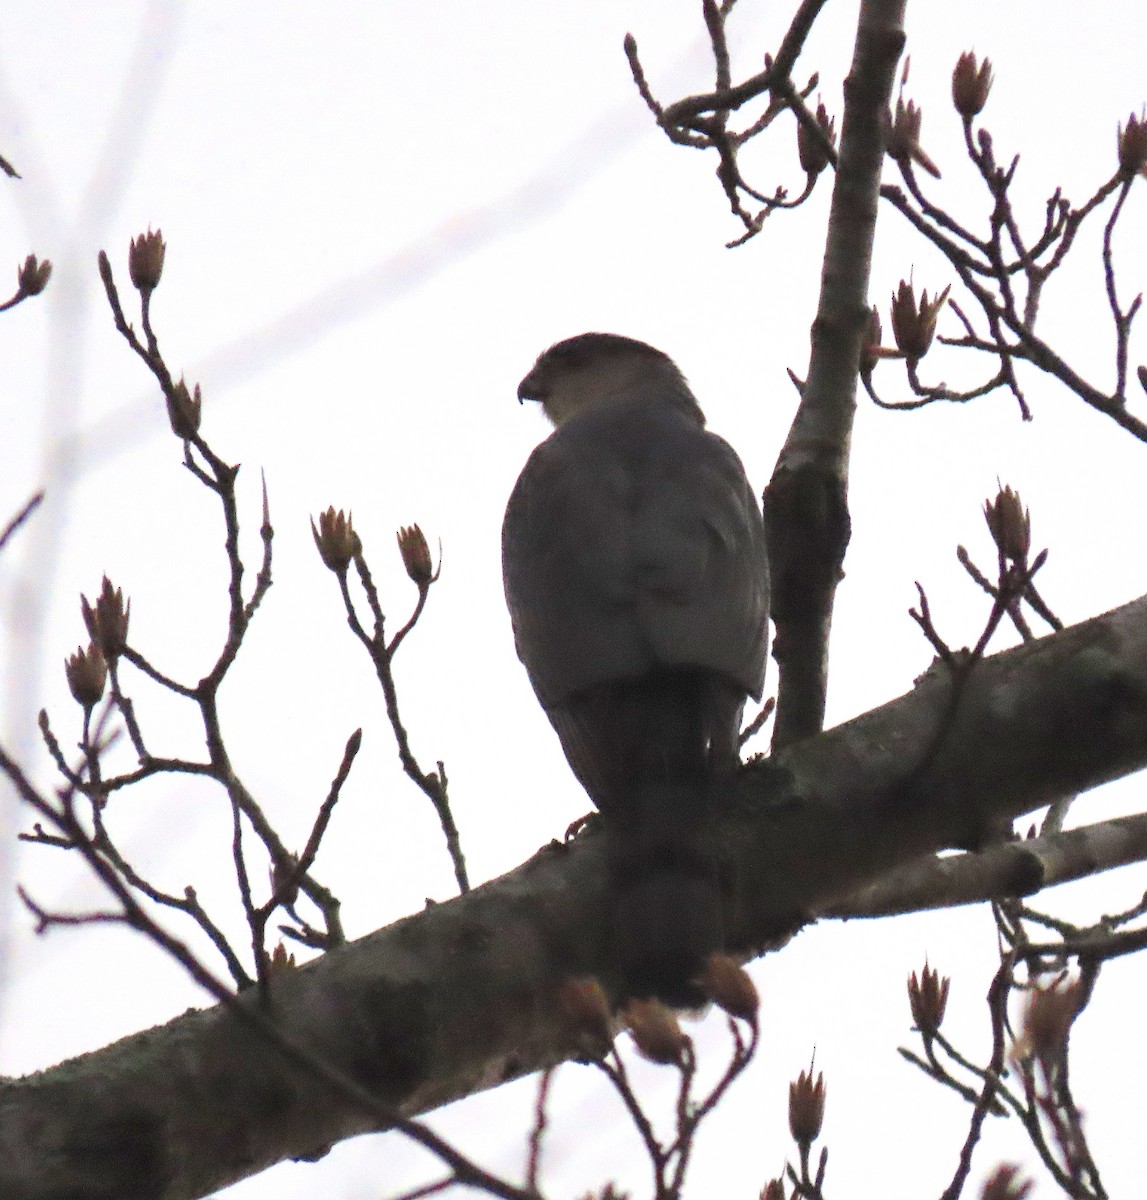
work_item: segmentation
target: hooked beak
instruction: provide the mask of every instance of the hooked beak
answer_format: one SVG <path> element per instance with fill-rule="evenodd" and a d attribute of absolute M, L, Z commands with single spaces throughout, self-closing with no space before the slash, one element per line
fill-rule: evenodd
<path fill-rule="evenodd" d="M 522 380 L 518 387 L 517 395 L 520 404 L 528 400 L 533 401 L 543 401 L 547 393 L 544 383 L 536 369 L 529 372 Z"/>

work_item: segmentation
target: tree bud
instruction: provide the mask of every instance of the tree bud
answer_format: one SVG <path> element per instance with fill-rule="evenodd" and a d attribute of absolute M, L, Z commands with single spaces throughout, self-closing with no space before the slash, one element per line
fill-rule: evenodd
<path fill-rule="evenodd" d="M 901 97 L 897 102 L 894 115 L 885 114 L 886 151 L 904 170 L 913 160 L 930 174 L 937 178 L 941 175 L 939 169 L 921 147 L 919 141 L 922 122 L 922 112 L 913 101 L 905 101 Z"/>
<path fill-rule="evenodd" d="M 1023 1019 L 1022 1032 L 1024 1050 L 1034 1056 L 1049 1073 L 1062 1061 L 1066 1053 L 1067 1041 L 1071 1026 L 1078 1013 L 1083 986 L 1078 979 L 1065 984 L 1034 988 L 1030 993 Z"/>
<path fill-rule="evenodd" d="M 993 539 L 1004 558 L 1018 564 L 1025 563 L 1030 549 L 1030 512 L 1023 507 L 1019 495 L 1008 485 L 1000 489 L 994 502 L 988 501 L 984 503 L 984 515 Z"/>
<path fill-rule="evenodd" d="M 639 1051 L 652 1062 L 665 1065 L 682 1066 L 691 1043 L 674 1014 L 667 1006 L 655 999 L 632 999 L 623 1011 L 623 1019 Z"/>
<path fill-rule="evenodd" d="M 105 574 L 102 583 L 101 590 L 93 606 L 85 596 L 81 596 L 81 613 L 91 641 L 97 647 L 108 664 L 113 664 L 125 647 L 130 611 L 130 601 L 125 604 L 121 589 L 115 589 Z"/>
<path fill-rule="evenodd" d="M 173 432 L 185 441 L 197 433 L 200 425 L 202 409 L 202 396 L 200 386 L 196 384 L 192 393 L 189 390 L 183 378 L 165 394 L 170 425 Z"/>
<path fill-rule="evenodd" d="M 582 1198 L 582 1200 L 630 1200 L 630 1194 L 621 1190 L 611 1181 L 606 1183 L 599 1193 L 587 1192 Z"/>
<path fill-rule="evenodd" d="M 862 376 L 868 377 L 881 357 L 882 324 L 877 307 L 875 305 L 870 309 L 861 349 L 860 364 L 860 372 Z"/>
<path fill-rule="evenodd" d="M 279 941 L 267 962 L 268 971 L 270 975 L 279 974 L 294 969 L 297 964 L 293 953 L 287 951 L 284 943 Z"/>
<path fill-rule="evenodd" d="M 354 529 L 350 512 L 336 511 L 332 506 L 319 515 L 317 530 L 313 518 L 311 522 L 313 536 L 323 562 L 329 569 L 339 575 L 344 575 L 349 565 L 362 548 L 361 541 Z"/>
<path fill-rule="evenodd" d="M 981 1193 L 981 1200 L 1024 1200 L 1034 1188 L 1034 1180 L 1021 1178 L 1019 1166 L 1011 1164 L 1000 1164 L 985 1181 Z"/>
<path fill-rule="evenodd" d="M 160 230 L 153 231 L 149 229 L 146 233 L 140 235 L 131 241 L 128 256 L 129 275 L 132 283 L 140 292 L 149 293 L 157 286 L 161 279 L 166 248 Z"/>
<path fill-rule="evenodd" d="M 698 982 L 705 994 L 727 1014 L 755 1025 L 760 1005 L 758 992 L 750 976 L 736 960 L 726 955 L 714 953 L 710 955 Z"/>
<path fill-rule="evenodd" d="M 605 993 L 598 981 L 593 977 L 568 978 L 562 982 L 557 991 L 557 1000 L 565 1027 L 574 1035 L 579 1044 L 587 1045 L 595 1057 L 603 1057 L 613 1042 L 613 1028 L 609 1006 Z"/>
<path fill-rule="evenodd" d="M 93 643 L 85 650 L 78 646 L 76 653 L 67 659 L 65 666 L 67 680 L 73 697 L 86 710 L 91 710 L 101 699 L 106 685 L 107 669 L 105 660 L 98 647 Z"/>
<path fill-rule="evenodd" d="M 1117 141 L 1120 174 L 1126 179 L 1131 179 L 1137 174 L 1147 173 L 1147 116 L 1131 114 L 1125 127 L 1119 125 Z"/>
<path fill-rule="evenodd" d="M 926 962 L 920 978 L 912 971 L 907 985 L 912 1017 L 921 1034 L 928 1040 L 938 1032 L 944 1018 L 951 980 L 947 977 L 941 978 L 935 969 L 930 968 Z"/>
<path fill-rule="evenodd" d="M 34 296 L 39 294 L 45 289 L 52 271 L 52 263 L 48 260 L 38 261 L 36 254 L 29 254 L 18 270 L 18 285 L 20 292 L 27 296 Z"/>
<path fill-rule="evenodd" d="M 292 907 L 298 899 L 299 891 L 298 856 L 288 852 L 286 858 L 276 858 L 269 868 L 269 880 L 272 896 L 279 896 L 279 903 L 288 908 Z"/>
<path fill-rule="evenodd" d="M 404 566 L 409 577 L 420 589 L 427 586 L 436 579 L 426 539 L 418 524 L 407 527 L 401 527 L 396 534 L 397 541 Z"/>
<path fill-rule="evenodd" d="M 938 296 L 930 300 L 926 290 L 922 291 L 918 307 L 912 284 L 902 280 L 891 301 L 891 315 L 894 337 L 901 353 L 911 362 L 916 362 L 926 354 L 932 342 L 939 314 L 947 299 L 951 287 L 947 287 Z"/>
<path fill-rule="evenodd" d="M 792 1137 L 803 1150 L 807 1149 L 820 1133 L 823 1121 L 826 1090 L 822 1073 L 818 1074 L 815 1085 L 812 1080 L 811 1067 L 808 1072 L 802 1071 L 797 1080 L 790 1083 L 789 1092 L 789 1126 Z"/>
<path fill-rule="evenodd" d="M 990 59 L 986 59 L 979 65 L 973 52 L 965 52 L 960 55 L 952 75 L 952 95 L 954 105 L 957 111 L 966 121 L 980 113 L 985 106 L 993 81 Z"/>
<path fill-rule="evenodd" d="M 802 123 L 798 122 L 797 131 L 798 153 L 801 167 L 810 176 L 817 176 L 827 167 L 830 161 L 828 154 L 822 142 Z M 815 118 L 817 125 L 829 143 L 835 147 L 835 119 L 829 117 L 824 105 L 819 100 Z"/>

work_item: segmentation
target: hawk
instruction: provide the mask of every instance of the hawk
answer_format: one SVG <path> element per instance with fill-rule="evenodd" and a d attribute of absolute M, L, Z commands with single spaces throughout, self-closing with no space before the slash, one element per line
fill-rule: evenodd
<path fill-rule="evenodd" d="M 531 454 L 509 499 L 503 526 L 503 574 L 516 648 L 575 775 L 604 817 L 609 844 L 613 936 L 619 972 L 628 991 L 686 1005 L 699 999 L 692 981 L 710 953 L 723 945 L 723 906 L 717 865 L 706 836 L 715 779 L 737 766 L 741 713 L 747 697 L 761 698 L 766 655 L 769 587 L 761 509 L 735 450 L 705 427 L 705 418 L 680 370 L 668 356 L 645 343 L 614 334 L 588 333 L 557 343 L 542 354 L 518 387 L 519 400 L 538 400 L 556 428 Z"/>

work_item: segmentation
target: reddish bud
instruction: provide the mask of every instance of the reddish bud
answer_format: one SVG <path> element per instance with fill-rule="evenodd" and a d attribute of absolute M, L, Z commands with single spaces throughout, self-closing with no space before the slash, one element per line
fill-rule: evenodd
<path fill-rule="evenodd" d="M 985 1181 L 981 1193 L 981 1200 L 1024 1200 L 1034 1187 L 1034 1181 L 1021 1178 L 1019 1166 L 1001 1163 Z"/>
<path fill-rule="evenodd" d="M 274 861 L 269 870 L 269 880 L 272 896 L 279 897 L 279 903 L 290 909 L 295 903 L 299 893 L 298 856 L 288 853 L 286 857 Z"/>
<path fill-rule="evenodd" d="M 967 121 L 980 113 L 985 106 L 993 81 L 990 59 L 986 59 L 979 65 L 973 52 L 965 52 L 960 55 L 952 75 L 952 96 L 956 111 Z"/>
<path fill-rule="evenodd" d="M 153 231 L 149 229 L 146 233 L 140 235 L 131 241 L 128 256 L 129 275 L 132 283 L 140 292 L 149 293 L 157 286 L 161 279 L 166 248 L 160 230 Z"/>
<path fill-rule="evenodd" d="M 165 395 L 170 425 L 175 435 L 185 440 L 194 436 L 198 431 L 200 425 L 202 409 L 202 396 L 200 386 L 196 384 L 192 393 L 182 378 Z"/>
<path fill-rule="evenodd" d="M 825 143 L 802 122 L 798 122 L 797 131 L 798 154 L 801 167 L 810 176 L 817 176 L 828 166 L 830 159 Z M 830 146 L 835 146 L 835 120 L 829 116 L 823 104 L 818 100 L 815 122 L 824 138 Z"/>
<path fill-rule="evenodd" d="M 1120 174 L 1126 179 L 1130 179 L 1139 174 L 1147 172 L 1147 116 L 1131 114 L 1125 127 L 1119 125 L 1117 138 L 1118 156 Z"/>
<path fill-rule="evenodd" d="M 101 590 L 94 604 L 90 603 L 85 596 L 81 596 L 81 611 L 85 626 L 93 643 L 100 651 L 105 661 L 113 664 L 125 647 L 130 611 L 130 602 L 125 603 L 121 589 L 115 589 L 105 574 L 102 583 Z"/>
<path fill-rule="evenodd" d="M 282 973 L 295 968 L 296 962 L 294 955 L 286 950 L 285 944 L 281 940 L 276 946 L 267 963 L 268 970 L 271 975 Z"/>
<path fill-rule="evenodd" d="M 745 1021 L 755 1026 L 760 1004 L 758 992 L 750 976 L 736 960 L 726 955 L 713 953 L 709 956 L 698 982 L 703 992 L 724 1011 L 731 1016 Z"/>
<path fill-rule="evenodd" d="M 874 305 L 870 310 L 861 350 L 860 369 L 862 376 L 868 377 L 881 357 L 882 324 L 877 307 Z"/>
<path fill-rule="evenodd" d="M 926 961 L 920 978 L 912 971 L 907 984 L 912 1016 L 916 1026 L 925 1039 L 931 1039 L 938 1031 L 944 1018 L 951 980 L 947 977 L 941 978 L 936 970 L 929 967 Z"/>
<path fill-rule="evenodd" d="M 91 710 L 101 699 L 106 685 L 107 667 L 103 655 L 95 644 L 90 644 L 86 650 L 78 646 L 76 653 L 67 659 L 65 665 L 66 677 L 73 697 L 86 710 Z"/>
<path fill-rule="evenodd" d="M 1023 506 L 1019 496 L 1009 485 L 1000 489 L 994 502 L 986 501 L 984 505 L 984 514 L 992 537 L 999 551 L 1007 560 L 1019 564 L 1025 563 L 1030 549 L 1030 513 Z"/>
<path fill-rule="evenodd" d="M 329 569 L 341 576 L 345 573 L 350 563 L 362 549 L 361 541 L 353 528 L 351 514 L 330 507 L 319 516 L 317 530 L 313 518 L 311 522 L 313 536 L 323 562 Z"/>
<path fill-rule="evenodd" d="M 52 263 L 48 260 L 38 261 L 35 254 L 29 254 L 22 265 L 18 269 L 18 286 L 21 293 L 26 296 L 34 296 L 40 294 L 45 289 L 52 271 Z"/>
<path fill-rule="evenodd" d="M 894 337 L 901 353 L 912 362 L 917 361 L 926 354 L 932 342 L 939 314 L 946 302 L 951 287 L 947 287 L 937 296 L 930 300 L 926 290 L 922 291 L 918 306 L 912 284 L 902 280 L 891 301 L 891 315 Z"/>
<path fill-rule="evenodd" d="M 581 1200 L 630 1200 L 630 1194 L 621 1190 L 612 1182 L 607 1182 L 599 1193 L 587 1192 Z"/>
<path fill-rule="evenodd" d="M 564 979 L 557 991 L 557 1000 L 564 1025 L 580 1045 L 587 1048 L 595 1058 L 603 1057 L 613 1042 L 613 1025 L 606 995 L 597 980 L 591 977 Z"/>
<path fill-rule="evenodd" d="M 1072 1023 L 1079 1011 L 1083 988 L 1082 982 L 1077 979 L 1067 983 L 1035 988 L 1030 993 L 1023 1019 L 1022 1031 L 1023 1053 L 1035 1057 L 1049 1074 L 1063 1060 Z"/>
<path fill-rule="evenodd" d="M 682 1066 L 692 1042 L 682 1029 L 675 1015 L 666 1005 L 655 999 L 633 999 L 627 1005 L 622 1014 L 624 1022 L 640 1052 L 651 1061 L 659 1064 Z"/>
<path fill-rule="evenodd" d="M 922 112 L 913 101 L 905 102 L 901 97 L 897 102 L 894 115 L 885 113 L 885 145 L 887 154 L 904 169 L 914 161 L 930 174 L 937 178 L 941 175 L 939 169 L 921 147 L 919 141 L 922 122 Z"/>
<path fill-rule="evenodd" d="M 789 1092 L 789 1118 L 790 1134 L 804 1152 L 819 1135 L 822 1127 L 826 1093 L 822 1072 L 813 1083 L 810 1066 L 809 1072 L 802 1071 L 797 1080 L 790 1083 Z"/>
<path fill-rule="evenodd" d="M 785 1200 L 785 1187 L 783 1178 L 778 1178 L 769 1181 L 761 1191 L 759 1200 Z"/>
<path fill-rule="evenodd" d="M 433 569 L 427 541 L 419 526 L 416 524 L 409 527 L 401 527 L 396 534 L 397 541 L 404 566 L 409 577 L 420 588 L 426 587 L 438 577 Z"/>

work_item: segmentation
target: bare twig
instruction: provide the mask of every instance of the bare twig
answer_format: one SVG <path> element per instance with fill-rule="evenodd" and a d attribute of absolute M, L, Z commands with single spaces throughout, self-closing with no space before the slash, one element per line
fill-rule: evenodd
<path fill-rule="evenodd" d="M 1073 209 L 1058 188 L 1045 204 L 1041 231 L 1029 246 L 1009 194 L 1019 157 L 1004 167 L 997 164 L 992 138 L 983 128 L 973 137 L 971 118 L 964 121 L 965 148 L 992 200 L 987 234 L 977 234 L 924 194 L 907 159 L 898 159 L 905 189 L 886 183 L 880 194 L 946 257 L 962 284 L 981 310 L 988 330 L 987 337 L 978 336 L 966 314 L 954 303 L 953 308 L 964 327 L 964 337 L 939 339 L 947 345 L 991 354 L 999 360 L 996 372 L 980 386 L 962 391 L 920 385 L 910 361 L 909 382 L 919 399 L 896 403 L 880 399 L 870 381 L 865 380 L 870 396 L 881 407 L 906 410 L 937 401 L 966 402 L 1005 387 L 1013 393 L 1024 419 L 1032 417 L 1015 371 L 1015 361 L 1025 361 L 1055 378 L 1091 407 L 1111 418 L 1139 440 L 1147 440 L 1147 424 L 1126 410 L 1127 364 L 1130 328 L 1141 304 L 1138 298 L 1124 311 L 1117 298 L 1112 238 L 1132 181 L 1117 170 L 1082 206 Z M 1085 220 L 1118 192 L 1104 231 L 1102 253 L 1106 294 L 1115 329 L 1115 387 L 1108 393 L 1087 381 L 1035 331 L 1040 305 L 1048 280 L 1065 261 Z"/>
<path fill-rule="evenodd" d="M 360 545 L 352 560 L 371 614 L 373 627 L 370 632 L 364 627 L 349 587 L 349 570 L 336 571 L 349 627 L 369 655 L 383 693 L 388 719 L 392 729 L 401 765 L 405 773 L 431 802 L 444 835 L 460 893 L 466 893 L 470 887 L 465 859 L 449 799 L 444 764 L 439 761 L 434 772 L 424 771 L 415 756 L 400 712 L 397 688 L 393 672 L 393 659 L 400 645 L 424 611 L 429 587 L 438 577 L 437 572 L 418 585 L 418 599 L 410 618 L 388 644 L 385 634 L 385 619 L 378 590 Z"/>
<path fill-rule="evenodd" d="M 547 1106 L 550 1088 L 556 1068 L 548 1068 L 540 1074 L 534 1109 L 534 1117 L 527 1144 L 528 1150 L 525 1177 L 525 1189 L 528 1193 L 535 1194 L 539 1192 L 539 1179 L 543 1139 L 547 1126 Z"/>
<path fill-rule="evenodd" d="M 743 175 L 737 158 L 740 147 L 766 131 L 785 110 L 792 109 L 798 121 L 821 146 L 828 162 L 836 164 L 836 150 L 804 103 L 816 88 L 818 79 L 815 75 L 800 90 L 792 83 L 792 71 L 825 0 L 802 0 L 774 57 L 766 56 L 765 70 L 737 84 L 733 84 L 726 25 L 734 4 L 703 0 L 702 10 L 714 63 L 714 90 L 662 105 L 652 94 L 633 34 L 627 34 L 623 46 L 638 93 L 669 140 L 679 145 L 716 151 L 718 160 L 716 175 L 732 212 L 744 227 L 745 233 L 727 244 L 731 247 L 741 245 L 761 231 L 768 216 L 777 209 L 798 207 L 810 196 L 817 174 L 809 173 L 799 194 L 790 200 L 787 187 L 778 186 L 769 193 L 750 185 Z M 765 94 L 770 95 L 765 110 L 740 130 L 729 129 L 729 119 L 740 107 Z M 745 204 L 745 197 L 761 206 L 755 212 Z"/>
<path fill-rule="evenodd" d="M 1006 1040 L 1006 1007 L 1011 988 L 1013 959 L 1005 957 L 994 977 L 987 996 L 992 1029 L 992 1052 L 988 1068 L 983 1074 L 983 1086 L 975 1102 L 968 1133 L 961 1150 L 957 1167 L 951 1182 L 942 1195 L 940 1200 L 958 1200 L 971 1170 L 973 1153 L 981 1135 L 984 1121 L 989 1113 L 998 1111 L 997 1096 L 1005 1066 Z"/>
<path fill-rule="evenodd" d="M 537 1200 L 536 1193 L 527 1192 L 482 1169 L 422 1123 L 403 1116 L 323 1058 L 306 1049 L 271 1020 L 262 1009 L 244 1003 L 197 959 L 187 946 L 158 925 L 138 903 L 117 872 L 103 859 L 87 836 L 67 796 L 58 808 L 40 795 L 5 749 L 0 745 L 0 771 L 10 780 L 22 800 L 74 843 L 98 879 L 121 906 L 120 910 L 93 915 L 122 922 L 142 933 L 186 970 L 194 981 L 230 1011 L 236 1019 L 251 1028 L 287 1060 L 329 1086 L 334 1093 L 371 1116 L 380 1128 L 395 1127 L 439 1158 L 451 1171 L 455 1181 L 509 1200 Z M 54 914 L 40 910 L 49 925 Z"/>
<path fill-rule="evenodd" d="M 11 538 L 31 516 L 43 501 L 45 493 L 38 490 L 8 522 L 0 536 L 0 552 L 4 549 Z"/>

